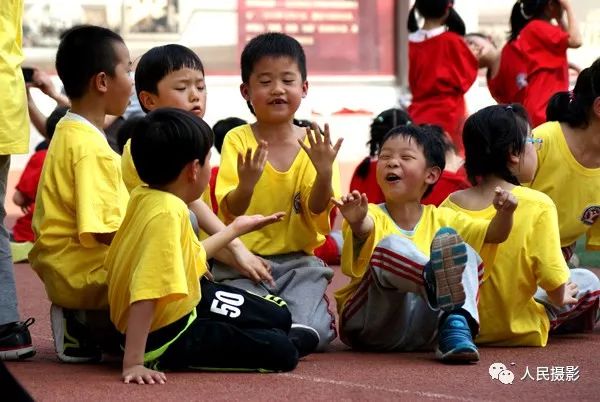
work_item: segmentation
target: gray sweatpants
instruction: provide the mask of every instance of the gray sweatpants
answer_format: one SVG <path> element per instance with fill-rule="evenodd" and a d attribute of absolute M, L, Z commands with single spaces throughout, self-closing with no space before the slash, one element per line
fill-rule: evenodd
<path fill-rule="evenodd" d="M 562 325 L 578 317 L 593 308 L 594 322 L 598 321 L 598 309 L 600 294 L 600 279 L 592 272 L 583 268 L 570 269 L 570 281 L 578 285 L 578 294 L 574 297 L 578 299 L 578 303 L 561 307 L 557 307 L 551 303 L 546 292 L 539 287 L 533 298 L 544 306 L 549 317 L 552 330 L 556 329 Z"/>
<path fill-rule="evenodd" d="M 276 287 L 263 287 L 240 275 L 235 269 L 216 261 L 212 271 L 215 281 L 220 282 L 249 291 L 260 296 L 264 296 L 270 293 L 278 296 L 285 300 L 292 317 L 292 322 L 309 326 L 318 331 L 320 338 L 320 342 L 317 350 L 323 351 L 332 340 L 336 338 L 335 318 L 329 307 L 329 302 L 325 294 L 327 287 L 333 276 L 333 270 L 327 266 L 319 258 L 301 253 L 287 254 L 263 257 L 271 262 L 272 272 Z"/>
<path fill-rule="evenodd" d="M 10 162 L 10 155 L 0 155 L 0 200 L 1 204 L 0 211 L 0 325 L 12 322 L 19 321 L 19 316 L 17 306 L 17 299 L 9 237 L 9 233 L 4 223 L 6 216 L 5 202 L 8 177 Z"/>
<path fill-rule="evenodd" d="M 346 303 L 340 319 L 340 335 L 343 342 L 356 349 L 384 351 L 403 351 L 430 350 L 435 346 L 439 319 L 442 313 L 429 305 L 423 284 L 423 269 L 429 258 L 420 251 L 411 240 L 397 235 L 390 235 L 379 242 L 371 258 L 368 269 L 356 291 Z M 474 250 L 467 244 L 467 262 L 462 278 L 466 299 L 462 308 L 470 317 L 471 324 L 478 326 L 477 296 L 480 280 L 483 274 L 482 260 Z"/>

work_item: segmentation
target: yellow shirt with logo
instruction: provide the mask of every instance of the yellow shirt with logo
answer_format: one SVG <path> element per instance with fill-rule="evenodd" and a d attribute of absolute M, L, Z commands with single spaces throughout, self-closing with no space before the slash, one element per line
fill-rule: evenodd
<path fill-rule="evenodd" d="M 423 206 L 422 215 L 411 236 L 400 229 L 388 213 L 381 207 L 386 205 L 369 204 L 368 215 L 374 220 L 374 229 L 366 240 L 359 245 L 354 241 L 351 229 L 344 219 L 343 230 L 344 240 L 341 261 L 342 272 L 351 279 L 349 284 L 335 292 L 335 296 L 340 316 L 348 299 L 354 294 L 367 271 L 371 257 L 378 243 L 384 238 L 393 234 L 407 238 L 412 241 L 415 245 L 424 255 L 429 256 L 431 243 L 437 231 L 443 227 L 451 227 L 477 252 L 482 248 L 490 221 L 471 218 L 469 215 L 446 208 L 438 208 L 432 205 Z"/>
<path fill-rule="evenodd" d="M 512 192 L 519 202 L 513 218 L 513 227 L 507 240 L 496 247 L 491 256 L 490 245 L 484 245 L 480 253 L 485 265 L 484 279 L 480 287 L 478 308 L 480 316 L 480 329 L 476 343 L 500 346 L 546 346 L 550 322 L 544 306 L 536 302 L 533 297 L 539 286 L 548 291 L 555 289 L 567 281 L 569 277 L 569 271 L 560 249 L 560 243 L 556 207 L 548 196 L 540 192 L 524 187 L 515 187 Z M 442 205 L 470 215 L 475 218 L 491 220 L 496 212 L 493 206 L 477 211 L 463 209 L 447 198 Z"/>
<path fill-rule="evenodd" d="M 123 179 L 128 191 L 131 193 L 134 188 L 145 183 L 140 178 L 134 163 L 131 152 L 131 138 L 125 144 L 121 158 L 121 163 Z M 212 205 L 210 195 L 210 188 L 208 185 L 207 187 L 202 195 L 201 199 L 212 209 Z"/>
<path fill-rule="evenodd" d="M 316 171 L 306 152 L 300 149 L 290 168 L 284 172 L 277 171 L 268 161 L 255 187 L 246 215 L 259 214 L 268 215 L 282 211 L 286 213 L 282 221 L 268 226 L 240 237 L 248 249 L 256 254 L 268 256 L 302 251 L 307 254 L 313 254 L 314 250 L 325 241 L 325 235 L 331 231 L 329 216 L 333 204 L 320 214 L 315 214 L 310 211 L 308 203 L 316 176 Z M 219 208 L 219 216 L 225 221 L 231 221 L 231 217 L 227 212 L 225 198 L 227 194 L 235 189 L 239 182 L 237 167 L 237 157 L 240 153 L 245 154 L 248 148 L 256 149 L 258 145 L 250 125 L 243 125 L 233 129 L 226 135 L 222 149 L 221 160 L 215 192 Z M 334 196 L 339 198 L 340 190 L 340 178 L 338 165 L 334 162 L 332 184 Z"/>
<path fill-rule="evenodd" d="M 27 153 L 29 149 L 29 121 L 25 85 L 21 67 L 24 57 L 22 49 L 22 32 L 23 0 L 7 0 L 2 2 L 2 10 L 0 14 L 0 87 L 2 91 L 0 98 L 0 155 L 20 154 Z"/>
<path fill-rule="evenodd" d="M 108 271 L 108 293 L 111 320 L 122 334 L 126 332 L 130 305 L 138 301 L 147 300 L 156 300 L 156 306 L 150 329 L 150 333 L 176 321 L 191 312 L 201 299 L 200 279 L 206 272 L 206 253 L 193 231 L 189 218 L 189 212 L 187 206 L 181 199 L 170 193 L 141 186 L 133 189 L 125 218 L 110 247 L 105 264 Z"/>
<path fill-rule="evenodd" d="M 592 250 L 600 250 L 600 223 L 597 219 L 600 214 L 600 168 L 591 169 L 583 167 L 574 157 L 569 148 L 559 122 L 549 122 L 539 126 L 533 130 L 534 137 L 543 139 L 543 143 L 538 152 L 538 168 L 534 179 L 529 186 L 548 195 L 554 202 L 557 209 L 561 243 L 563 247 L 570 246 L 581 236 L 585 234 L 587 238 L 586 247 Z"/>
<path fill-rule="evenodd" d="M 66 308 L 81 309 L 107 309 L 105 257 L 109 247 L 96 241 L 94 234 L 117 232 L 125 213 L 128 195 L 122 181 L 119 156 L 109 146 L 106 138 L 101 132 L 82 117 L 69 112 L 58 124 L 46 156 L 39 183 L 32 226 L 37 239 L 29 255 L 32 267 L 44 282 L 48 296 L 52 302 Z"/>

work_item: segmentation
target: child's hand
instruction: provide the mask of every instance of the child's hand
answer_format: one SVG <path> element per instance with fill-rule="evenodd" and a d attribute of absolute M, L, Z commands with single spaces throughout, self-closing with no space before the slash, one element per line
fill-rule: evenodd
<path fill-rule="evenodd" d="M 575 297 L 577 294 L 579 290 L 577 284 L 570 281 L 565 285 L 565 289 L 562 304 L 561 306 L 570 305 L 572 305 L 578 303 L 578 299 Z"/>
<path fill-rule="evenodd" d="M 368 212 L 368 200 L 366 194 L 355 190 L 340 198 L 340 202 L 332 197 L 331 200 L 337 206 L 341 213 L 348 222 L 350 224 L 358 223 L 364 220 Z"/>
<path fill-rule="evenodd" d="M 123 369 L 122 378 L 124 383 L 134 383 L 142 385 L 145 384 L 165 384 L 166 380 L 166 377 L 164 373 L 146 368 L 142 365 L 134 365 L 134 366 Z"/>
<path fill-rule="evenodd" d="M 495 208 L 498 212 L 506 212 L 510 213 L 514 212 L 518 204 L 516 197 L 510 192 L 503 189 L 499 187 L 495 187 L 495 195 L 493 200 L 493 204 Z"/>
<path fill-rule="evenodd" d="M 329 127 L 326 123 L 322 134 L 317 124 L 313 122 L 311 128 L 306 127 L 308 142 L 309 140 L 310 147 L 305 144 L 303 140 L 298 139 L 299 144 L 309 157 L 317 173 L 331 171 L 332 166 L 342 144 L 344 138 L 339 138 L 334 146 L 332 145 Z"/>
<path fill-rule="evenodd" d="M 275 286 L 275 283 L 271 274 L 271 267 L 269 261 L 254 255 L 246 247 L 237 247 L 232 252 L 233 255 L 237 264 L 235 267 L 240 273 L 251 280 L 256 283 L 265 282 L 271 286 Z"/>
<path fill-rule="evenodd" d="M 238 154 L 237 166 L 238 170 L 239 183 L 244 186 L 249 186 L 253 189 L 260 178 L 267 160 L 268 152 L 268 146 L 267 142 L 261 140 L 258 145 L 257 149 L 254 151 L 254 155 L 252 155 L 252 149 L 247 149 L 245 156 Z"/>
<path fill-rule="evenodd" d="M 230 224 L 234 229 L 238 236 L 254 231 L 271 224 L 281 221 L 285 214 L 284 212 L 279 212 L 268 216 L 264 216 L 259 214 L 255 215 L 244 215 L 236 217 L 232 223 Z"/>

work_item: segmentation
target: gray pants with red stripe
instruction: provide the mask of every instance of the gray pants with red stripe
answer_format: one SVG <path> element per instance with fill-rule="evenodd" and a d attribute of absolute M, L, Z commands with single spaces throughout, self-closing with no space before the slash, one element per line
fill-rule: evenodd
<path fill-rule="evenodd" d="M 578 293 L 575 297 L 578 299 L 578 303 L 561 307 L 554 306 L 550 301 L 546 293 L 543 289 L 539 288 L 533 298 L 544 306 L 550 320 L 551 330 L 555 330 L 567 325 L 578 318 L 584 313 L 590 322 L 587 325 L 587 329 L 593 329 L 594 324 L 598 321 L 599 302 L 600 294 L 600 279 L 592 272 L 584 268 L 576 268 L 570 270 L 570 281 L 578 285 Z"/>
<path fill-rule="evenodd" d="M 319 333 L 320 341 L 317 350 L 323 351 L 337 335 L 335 327 L 335 317 L 329 307 L 329 301 L 325 293 L 333 275 L 333 270 L 317 257 L 300 253 L 287 254 L 261 257 L 271 262 L 272 273 L 275 283 L 275 287 L 268 287 L 264 284 L 257 284 L 242 275 L 233 268 L 217 262 L 213 265 L 212 272 L 215 281 L 246 290 L 260 296 L 271 294 L 281 297 L 285 301 L 292 316 L 292 322 L 309 326 L 313 328 Z"/>
<path fill-rule="evenodd" d="M 435 348 L 439 319 L 442 313 L 429 305 L 423 283 L 423 269 L 429 258 L 418 249 L 413 242 L 401 236 L 392 235 L 383 239 L 378 243 L 370 261 L 369 268 L 356 291 L 346 303 L 340 322 L 340 335 L 343 342 L 356 349 L 384 351 L 403 351 L 430 350 Z M 474 250 L 467 244 L 467 261 L 462 280 L 466 298 L 462 310 L 472 319 L 468 320 L 478 325 L 477 297 L 480 281 L 483 274 L 482 260 Z"/>

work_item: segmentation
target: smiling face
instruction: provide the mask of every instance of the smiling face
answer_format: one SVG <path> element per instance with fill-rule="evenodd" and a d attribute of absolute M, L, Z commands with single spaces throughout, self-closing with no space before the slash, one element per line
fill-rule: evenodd
<path fill-rule="evenodd" d="M 401 135 L 397 135 L 385 141 L 382 145 L 377 164 L 377 181 L 384 194 L 386 201 L 420 201 L 428 186 L 435 183 L 441 174 L 439 167 L 428 167 L 422 147 L 411 137 Z"/>
<path fill-rule="evenodd" d="M 162 107 L 172 107 L 192 112 L 203 119 L 205 113 L 206 103 L 206 87 L 204 77 L 202 71 L 186 67 L 171 72 L 162 78 L 157 85 L 157 94 L 153 94 L 145 91 L 140 92 L 140 97 L 145 107 L 149 110 L 153 110 Z"/>
<path fill-rule="evenodd" d="M 286 56 L 278 57 L 266 56 L 256 62 L 250 75 L 248 83 L 243 83 L 240 88 L 243 98 L 250 102 L 259 121 L 270 123 L 278 123 L 291 121 L 308 89 L 308 82 L 303 80 L 298 65 L 292 58 Z"/>

